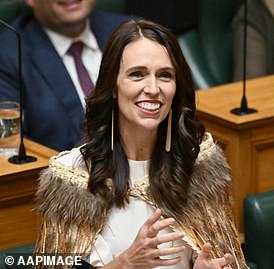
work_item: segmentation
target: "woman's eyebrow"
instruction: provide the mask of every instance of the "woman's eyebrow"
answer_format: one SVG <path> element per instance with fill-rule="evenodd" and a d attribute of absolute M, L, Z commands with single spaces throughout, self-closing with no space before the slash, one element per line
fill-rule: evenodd
<path fill-rule="evenodd" d="M 127 74 L 128 73 L 137 69 L 140 70 L 145 70 L 148 68 L 144 66 L 131 66 L 133 67 L 128 67 L 130 68 L 126 69 Z"/>
<path fill-rule="evenodd" d="M 175 68 L 173 67 L 163 67 L 158 70 L 160 71 L 168 71 L 175 72 Z"/>
<path fill-rule="evenodd" d="M 126 70 L 127 73 L 132 72 L 130 71 L 135 71 L 136 69 L 139 70 L 147 70 L 148 68 L 144 66 L 133 66 L 131 67 L 130 67 L 127 69 Z M 174 67 L 166 66 L 167 67 L 163 67 L 158 70 L 160 71 L 168 71 L 175 72 L 175 68 Z"/>

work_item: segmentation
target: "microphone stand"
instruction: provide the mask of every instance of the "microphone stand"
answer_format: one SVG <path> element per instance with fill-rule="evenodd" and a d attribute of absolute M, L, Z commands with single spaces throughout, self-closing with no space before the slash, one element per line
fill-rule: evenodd
<path fill-rule="evenodd" d="M 236 115 L 241 116 L 257 112 L 257 110 L 252 108 L 248 108 L 248 105 L 246 95 L 246 64 L 247 44 L 247 0 L 244 0 L 244 24 L 243 49 L 243 94 L 240 108 L 235 108 L 230 111 L 232 113 Z"/>
<path fill-rule="evenodd" d="M 23 140 L 23 96 L 22 75 L 22 55 L 21 50 L 22 52 L 21 45 L 21 37 L 17 30 L 16 30 L 8 24 L 7 23 L 0 19 L 0 24 L 7 28 L 11 31 L 15 33 L 17 38 L 18 44 L 18 67 L 19 91 L 20 97 L 19 95 L 20 105 L 20 143 L 18 151 L 18 155 L 13 156 L 8 159 L 8 161 L 14 164 L 22 164 L 36 161 L 38 159 L 35 157 L 31 156 L 27 156 Z"/>

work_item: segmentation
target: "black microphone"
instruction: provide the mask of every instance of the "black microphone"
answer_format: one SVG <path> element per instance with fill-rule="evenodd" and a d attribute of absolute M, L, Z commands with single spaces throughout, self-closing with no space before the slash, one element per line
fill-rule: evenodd
<path fill-rule="evenodd" d="M 242 97 L 241 104 L 240 108 L 235 108 L 230 111 L 232 113 L 236 115 L 241 116 L 257 112 L 257 110 L 252 108 L 248 108 L 248 104 L 246 96 L 246 64 L 247 44 L 247 0 L 244 0 L 244 22 L 243 41 L 243 93 Z"/>
<path fill-rule="evenodd" d="M 27 156 L 23 140 L 23 96 L 22 75 L 22 54 L 21 41 L 21 37 L 18 31 L 16 30 L 11 26 L 2 20 L 0 18 L 0 24 L 11 31 L 16 34 L 18 45 L 18 81 L 19 89 L 20 117 L 20 143 L 18 151 L 18 155 L 13 156 L 8 159 L 10 163 L 18 164 L 22 164 L 36 161 L 38 159 L 35 157 L 31 156 Z"/>

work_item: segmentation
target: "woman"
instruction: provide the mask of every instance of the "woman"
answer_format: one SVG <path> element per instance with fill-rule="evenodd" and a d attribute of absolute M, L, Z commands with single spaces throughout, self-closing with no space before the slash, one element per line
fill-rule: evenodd
<path fill-rule="evenodd" d="M 246 268 L 235 229 L 231 220 L 231 213 L 229 191 L 230 179 L 228 166 L 220 149 L 214 144 L 210 135 L 204 133 L 204 128 L 196 118 L 195 97 L 189 68 L 185 61 L 175 36 L 169 31 L 160 25 L 144 20 L 135 21 L 131 20 L 122 24 L 112 35 L 105 49 L 94 94 L 87 99 L 87 119 L 88 141 L 83 146 L 61 154 L 51 159 L 48 169 L 42 174 L 37 195 L 38 207 L 43 216 L 44 221 L 37 247 L 37 253 L 78 253 L 95 268 L 113 269 L 117 268 L 142 269 L 154 268 L 189 269 Z"/>

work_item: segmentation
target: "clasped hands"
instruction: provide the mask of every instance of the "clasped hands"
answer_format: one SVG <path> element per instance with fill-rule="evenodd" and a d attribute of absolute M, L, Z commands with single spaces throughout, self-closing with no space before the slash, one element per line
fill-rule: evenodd
<path fill-rule="evenodd" d="M 181 258 L 180 254 L 184 251 L 185 247 L 183 245 L 159 248 L 158 245 L 169 242 L 182 239 L 184 235 L 182 232 L 177 232 L 177 231 L 164 234 L 159 234 L 160 231 L 167 228 L 171 225 L 175 224 L 175 220 L 172 218 L 161 218 L 161 209 L 157 209 L 147 220 L 140 229 L 133 243 L 120 257 L 123 261 L 125 268 L 132 269 L 150 269 L 159 266 L 169 266 L 174 265 L 180 262 Z M 210 254 L 212 248 L 210 244 L 206 243 L 202 248 L 201 252 L 198 255 L 193 267 L 193 269 L 231 269 L 230 265 L 233 261 L 232 255 L 227 253 L 221 258 L 211 259 Z M 160 258 L 168 255 L 174 255 L 170 258 Z"/>

